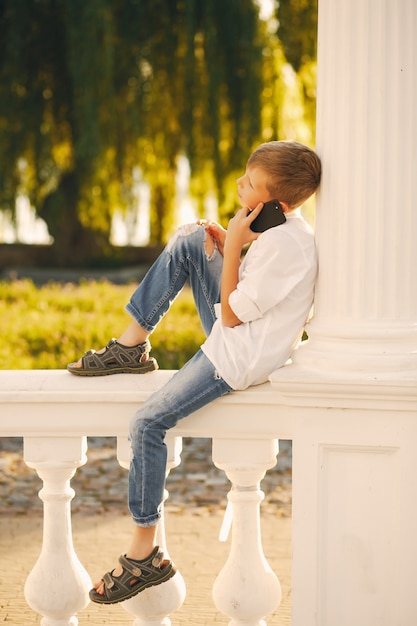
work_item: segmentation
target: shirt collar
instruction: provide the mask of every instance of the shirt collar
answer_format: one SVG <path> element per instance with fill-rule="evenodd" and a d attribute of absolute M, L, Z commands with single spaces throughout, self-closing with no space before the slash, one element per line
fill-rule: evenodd
<path fill-rule="evenodd" d="M 285 213 L 286 219 L 298 217 L 301 217 L 301 208 L 299 207 L 287 213 Z"/>

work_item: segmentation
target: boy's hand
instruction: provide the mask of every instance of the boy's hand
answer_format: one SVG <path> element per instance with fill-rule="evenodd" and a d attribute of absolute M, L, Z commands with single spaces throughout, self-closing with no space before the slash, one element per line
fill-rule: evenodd
<path fill-rule="evenodd" d="M 229 246 L 230 245 L 241 250 L 245 244 L 254 241 L 259 237 L 260 233 L 256 233 L 251 230 L 250 226 L 262 209 L 265 204 L 261 202 L 252 210 L 247 207 L 241 208 L 229 222 L 226 237 L 225 245 Z"/>
<path fill-rule="evenodd" d="M 222 256 L 224 252 L 224 245 L 226 237 L 226 230 L 219 224 L 215 222 L 210 221 L 206 221 L 204 224 L 206 232 L 210 235 L 216 243 L 218 250 Z"/>

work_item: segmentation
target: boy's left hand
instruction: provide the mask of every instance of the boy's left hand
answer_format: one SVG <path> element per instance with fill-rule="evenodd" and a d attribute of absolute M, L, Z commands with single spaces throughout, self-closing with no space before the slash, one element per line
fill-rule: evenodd
<path fill-rule="evenodd" d="M 252 210 L 247 207 L 241 208 L 229 222 L 226 237 L 225 245 L 230 245 L 242 248 L 245 244 L 253 241 L 257 239 L 261 233 L 256 233 L 250 229 L 250 225 L 261 211 L 265 203 L 261 202 Z"/>

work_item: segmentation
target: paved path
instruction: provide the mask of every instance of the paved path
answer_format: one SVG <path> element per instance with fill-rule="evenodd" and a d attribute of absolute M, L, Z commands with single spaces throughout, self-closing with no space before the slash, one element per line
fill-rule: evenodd
<path fill-rule="evenodd" d="M 228 619 L 215 609 L 211 596 L 212 585 L 228 555 L 231 541 L 221 544 L 218 540 L 229 485 L 222 472 L 213 467 L 210 461 L 210 443 L 206 440 L 185 440 L 181 466 L 172 472 L 168 482 L 170 496 L 166 511 L 167 544 L 172 558 L 186 581 L 187 597 L 182 608 L 171 616 L 172 626 L 209 626 L 228 623 Z M 42 485 L 35 473 L 24 465 L 21 459 L 21 440 L 0 440 L 0 622 L 14 626 L 40 624 L 40 618 L 26 604 L 23 593 L 24 582 L 39 554 L 42 538 L 42 507 L 36 493 Z M 110 439 L 90 440 L 89 462 L 77 472 L 72 484 L 77 494 L 73 501 L 72 511 L 74 546 L 78 556 L 94 580 L 115 564 L 119 554 L 129 543 L 131 524 L 125 504 L 127 472 L 119 467 L 114 457 L 114 441 Z M 266 619 L 268 626 L 290 626 L 291 506 L 291 458 L 289 446 L 284 445 L 278 466 L 269 472 L 262 484 L 266 497 L 262 507 L 262 537 L 265 556 L 282 583 L 283 599 L 277 611 Z M 78 615 L 79 623 L 91 626 L 132 624 L 132 618 L 120 605 L 104 607 L 91 604 Z"/>

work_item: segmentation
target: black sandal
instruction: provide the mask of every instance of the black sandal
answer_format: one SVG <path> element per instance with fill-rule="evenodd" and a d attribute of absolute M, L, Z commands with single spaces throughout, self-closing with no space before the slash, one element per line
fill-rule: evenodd
<path fill-rule="evenodd" d="M 67 366 L 68 371 L 76 375 L 83 376 L 99 376 L 120 373 L 145 373 L 157 370 L 158 366 L 156 359 L 148 356 L 151 348 L 151 344 L 148 340 L 136 346 L 131 347 L 125 346 L 119 343 L 113 338 L 108 343 L 104 353 L 98 353 L 94 350 L 87 351 L 82 358 L 82 367 L 75 367 L 73 362 Z"/>
<path fill-rule="evenodd" d="M 100 594 L 93 588 L 89 593 L 90 599 L 94 602 L 101 604 L 111 604 L 118 603 L 133 597 L 143 590 L 152 586 L 158 585 L 172 578 L 176 572 L 175 567 L 171 561 L 167 560 L 163 560 L 163 553 L 157 545 L 147 559 L 138 561 L 128 558 L 122 554 L 119 558 L 119 562 L 124 570 L 120 576 L 114 576 L 112 572 L 108 572 L 104 575 L 102 580 L 104 584 L 104 594 Z"/>

